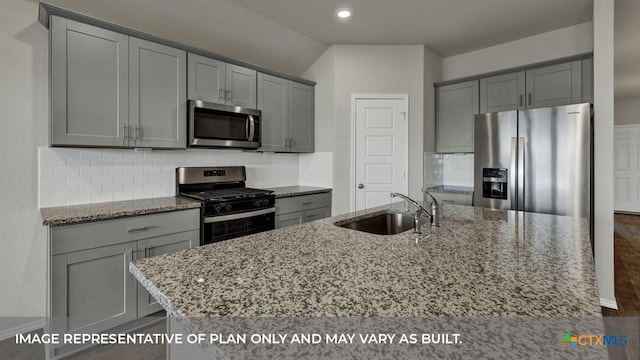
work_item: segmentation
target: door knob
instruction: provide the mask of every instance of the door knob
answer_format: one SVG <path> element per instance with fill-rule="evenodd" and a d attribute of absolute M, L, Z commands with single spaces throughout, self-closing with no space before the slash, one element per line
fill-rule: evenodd
<path fill-rule="evenodd" d="M 364 185 L 360 183 L 359 185 L 358 183 L 358 189 L 363 189 L 364 187 Z"/>

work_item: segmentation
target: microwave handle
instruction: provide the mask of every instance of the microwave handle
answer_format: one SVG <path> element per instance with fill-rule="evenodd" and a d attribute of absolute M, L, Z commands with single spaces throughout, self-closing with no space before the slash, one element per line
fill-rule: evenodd
<path fill-rule="evenodd" d="M 252 115 L 248 115 L 247 128 L 248 135 L 247 137 L 248 141 L 252 141 L 254 140 L 255 130 L 255 120 L 253 116 Z"/>

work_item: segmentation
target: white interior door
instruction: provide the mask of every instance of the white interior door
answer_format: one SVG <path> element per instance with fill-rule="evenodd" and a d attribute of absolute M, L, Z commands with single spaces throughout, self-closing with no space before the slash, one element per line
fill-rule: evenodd
<path fill-rule="evenodd" d="M 397 192 L 406 194 L 407 188 L 407 112 L 408 98 L 404 96 L 360 96 L 354 95 L 352 105 L 355 110 L 354 118 L 355 126 L 354 132 L 355 164 L 354 188 L 355 194 L 355 210 L 360 210 L 386 204 L 391 203 L 390 192 Z"/>
<path fill-rule="evenodd" d="M 615 211 L 640 213 L 640 125 L 630 125 L 628 126 L 615 126 L 614 191 L 615 196 L 614 203 L 614 207 Z"/>

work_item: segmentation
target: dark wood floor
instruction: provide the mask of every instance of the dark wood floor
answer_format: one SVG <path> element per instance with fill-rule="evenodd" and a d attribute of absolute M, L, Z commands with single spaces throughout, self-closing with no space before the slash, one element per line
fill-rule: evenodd
<path fill-rule="evenodd" d="M 619 309 L 615 310 L 603 308 L 603 315 L 607 317 L 640 317 L 640 215 L 633 215 L 615 214 L 614 253 L 615 281 L 615 294 Z M 156 360 L 166 359 L 165 345 L 107 345 L 95 347 L 67 358 L 71 360 L 89 359 L 94 360 L 120 359 L 137 360 Z M 13 359 L 40 360 L 44 359 L 44 347 L 39 345 L 15 345 L 15 341 L 11 338 L 0 342 L 0 359 Z M 637 349 L 626 348 L 610 349 L 611 359 L 637 359 Z M 165 322 L 160 322 L 138 331 L 148 333 L 165 333 Z M 638 327 L 634 325 L 630 328 L 625 328 L 622 333 L 636 332 Z M 607 333 L 613 333 L 620 332 L 620 329 L 607 328 Z M 634 351 L 632 357 L 628 355 L 630 351 Z M 37 332 L 42 333 L 42 329 Z"/>
<path fill-rule="evenodd" d="M 615 296 L 617 301 L 618 307 L 617 311 L 609 309 L 603 308 L 603 316 L 617 316 L 640 317 L 640 215 L 614 214 L 614 263 L 615 285 Z"/>

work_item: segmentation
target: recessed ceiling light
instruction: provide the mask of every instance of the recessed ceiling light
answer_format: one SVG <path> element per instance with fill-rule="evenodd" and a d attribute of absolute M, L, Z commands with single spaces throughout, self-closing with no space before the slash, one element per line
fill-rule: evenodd
<path fill-rule="evenodd" d="M 352 13 L 350 9 L 345 8 L 341 8 L 336 11 L 336 14 L 339 18 L 344 19 L 351 17 Z"/>

